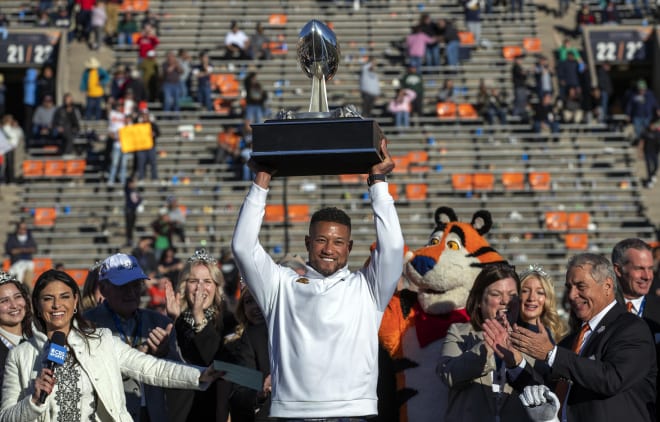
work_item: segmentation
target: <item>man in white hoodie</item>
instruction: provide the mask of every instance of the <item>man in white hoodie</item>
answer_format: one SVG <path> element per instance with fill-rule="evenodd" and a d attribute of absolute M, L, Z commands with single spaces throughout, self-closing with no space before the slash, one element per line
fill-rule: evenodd
<path fill-rule="evenodd" d="M 377 414 L 376 388 L 378 371 L 378 330 L 383 313 L 395 289 L 403 268 L 403 239 L 393 200 L 384 177 L 395 167 L 383 138 L 380 149 L 386 159 L 370 168 L 368 182 L 374 216 L 377 244 L 366 267 L 354 272 L 348 269 L 348 256 L 352 248 L 350 218 L 338 208 L 325 208 L 312 215 L 305 242 L 308 258 L 305 275 L 301 275 L 291 269 L 277 265 L 259 243 L 258 236 L 264 213 L 271 172 L 257 168 L 254 182 L 241 209 L 232 242 L 234 257 L 244 279 L 264 314 L 268 324 L 272 390 L 271 417 L 293 420 L 340 418 L 350 421 L 363 421 L 365 417 Z"/>

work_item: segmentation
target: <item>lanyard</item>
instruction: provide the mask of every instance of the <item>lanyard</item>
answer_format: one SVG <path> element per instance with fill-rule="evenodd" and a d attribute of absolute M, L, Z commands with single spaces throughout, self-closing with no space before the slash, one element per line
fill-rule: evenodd
<path fill-rule="evenodd" d="M 640 305 L 639 309 L 637 313 L 637 316 L 642 317 L 645 306 L 646 301 L 646 297 L 644 297 Z"/>
<path fill-rule="evenodd" d="M 1 334 L 0 335 L 0 341 L 10 350 L 15 347 L 15 344 L 12 342 L 7 338 Z"/>
<path fill-rule="evenodd" d="M 107 301 L 103 302 L 110 313 L 113 319 L 116 328 L 118 332 L 121 339 L 128 345 L 134 349 L 137 345 L 139 337 L 139 333 L 141 332 L 141 319 L 138 311 L 136 320 L 137 319 L 135 327 L 132 338 L 132 342 L 130 339 L 125 333 L 118 315 L 108 306 Z"/>

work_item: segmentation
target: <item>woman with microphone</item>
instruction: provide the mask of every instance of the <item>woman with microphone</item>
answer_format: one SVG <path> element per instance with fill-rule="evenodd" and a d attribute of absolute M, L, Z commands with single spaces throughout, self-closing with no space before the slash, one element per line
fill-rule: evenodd
<path fill-rule="evenodd" d="M 169 388 L 203 389 L 202 384 L 216 380 L 221 374 L 211 369 L 202 369 L 158 359 L 130 347 L 106 329 L 96 329 L 81 316 L 80 291 L 74 280 L 66 273 L 55 270 L 48 270 L 37 279 L 32 295 L 32 302 L 35 315 L 32 338 L 12 349 L 7 357 L 0 410 L 0 421 L 23 422 L 38 420 L 48 422 L 71 422 L 95 420 L 112 421 L 133 421 L 126 408 L 122 374 L 148 384 Z M 57 338 L 65 338 L 63 349 L 50 343 L 57 343 Z M 52 364 L 53 357 L 60 356 L 59 364 Z"/>

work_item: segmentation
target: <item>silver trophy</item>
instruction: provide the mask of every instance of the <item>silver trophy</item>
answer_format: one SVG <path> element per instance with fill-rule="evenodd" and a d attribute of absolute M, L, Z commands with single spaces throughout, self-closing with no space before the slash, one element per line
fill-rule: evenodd
<path fill-rule="evenodd" d="M 334 32 L 319 20 L 310 20 L 300 31 L 296 50 L 299 64 L 304 73 L 312 79 L 312 90 L 308 112 L 281 111 L 277 119 L 269 120 L 261 124 L 253 124 L 253 148 L 252 157 L 258 164 L 278 170 L 275 175 L 291 176 L 304 175 L 367 173 L 371 166 L 382 160 L 379 147 L 383 135 L 377 123 L 370 119 L 363 119 L 351 104 L 329 111 L 326 84 L 336 73 L 339 65 L 340 49 Z"/>
<path fill-rule="evenodd" d="M 331 80 L 336 73 L 339 65 L 340 51 L 334 32 L 322 23 L 316 20 L 311 20 L 304 26 L 300 32 L 297 48 L 298 61 L 303 71 L 312 81 L 312 88 L 309 112 L 329 112 L 328 107 L 326 87 L 326 81 Z"/>

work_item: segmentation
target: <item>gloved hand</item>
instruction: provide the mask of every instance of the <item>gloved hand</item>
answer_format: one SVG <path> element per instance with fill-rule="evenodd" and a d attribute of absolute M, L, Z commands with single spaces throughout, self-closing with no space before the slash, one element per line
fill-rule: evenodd
<path fill-rule="evenodd" d="M 545 385 L 533 385 L 525 387 L 519 397 L 529 416 L 534 422 L 560 422 L 557 416 L 560 406 L 558 397 Z"/>

